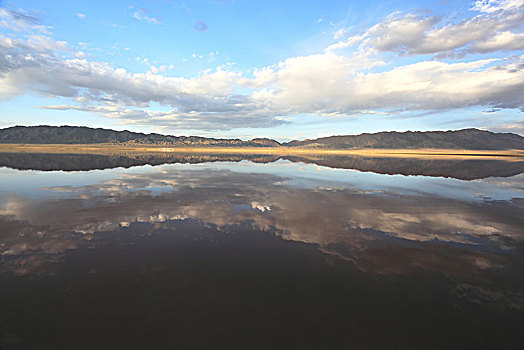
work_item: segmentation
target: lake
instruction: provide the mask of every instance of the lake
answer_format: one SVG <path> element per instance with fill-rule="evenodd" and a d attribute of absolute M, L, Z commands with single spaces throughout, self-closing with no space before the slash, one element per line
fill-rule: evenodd
<path fill-rule="evenodd" d="M 411 349 L 524 349 L 524 160 L 366 158 L 341 156 L 289 157 L 254 155 L 206 155 L 134 154 L 104 155 L 0 153 L 0 349 L 73 348 L 224 348 Z"/>

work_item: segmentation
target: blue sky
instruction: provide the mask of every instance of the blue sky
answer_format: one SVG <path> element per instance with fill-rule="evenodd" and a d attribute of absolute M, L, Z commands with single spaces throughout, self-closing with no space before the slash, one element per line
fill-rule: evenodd
<path fill-rule="evenodd" d="M 139 131 L 220 137 L 270 137 L 282 140 L 389 130 L 444 130 L 471 127 L 524 134 L 524 0 L 434 1 L 245 1 L 227 0 L 193 1 L 32 1 L 0 1 L 0 128 L 15 125 L 82 125 Z"/>

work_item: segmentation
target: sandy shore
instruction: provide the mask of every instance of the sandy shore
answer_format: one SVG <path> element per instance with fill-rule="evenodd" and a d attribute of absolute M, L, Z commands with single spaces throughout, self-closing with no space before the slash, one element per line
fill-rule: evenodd
<path fill-rule="evenodd" d="M 137 145 L 93 144 L 0 144 L 0 152 L 7 153 L 17 153 L 90 154 L 111 155 L 125 153 L 147 153 L 222 154 L 250 154 L 291 156 L 324 155 L 340 155 L 374 157 L 424 158 L 469 159 L 473 158 L 492 159 L 498 159 L 510 161 L 524 161 L 524 150 L 471 150 L 449 149 L 346 149 L 318 149 L 275 147 L 172 147 L 150 145 Z"/>

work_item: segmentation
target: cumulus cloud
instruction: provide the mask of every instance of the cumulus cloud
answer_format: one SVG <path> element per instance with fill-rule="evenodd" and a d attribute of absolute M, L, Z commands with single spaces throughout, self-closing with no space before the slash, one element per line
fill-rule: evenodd
<path fill-rule="evenodd" d="M 524 63 L 524 56 L 510 62 L 503 62 L 492 60 L 483 60 L 466 63 L 447 63 L 435 61 L 426 61 L 398 67 L 381 73 L 362 73 L 354 70 L 356 64 L 346 57 L 328 53 L 323 55 L 303 57 L 290 59 L 276 67 L 263 71 L 257 78 L 268 84 L 272 84 L 278 88 L 260 90 L 253 94 L 254 98 L 293 113 L 313 113 L 324 114 L 328 113 L 349 114 L 359 110 L 376 109 L 434 110 L 486 104 L 509 108 L 522 108 L 524 101 L 521 92 L 524 87 L 524 73 L 521 68 Z"/>
<path fill-rule="evenodd" d="M 261 127 L 268 127 L 277 126 L 288 122 L 281 118 L 254 113 L 242 114 L 239 112 L 220 110 L 221 106 L 208 112 L 180 112 L 176 110 L 172 110 L 167 112 L 153 111 L 142 109 L 113 106 L 89 106 L 67 105 L 51 105 L 47 106 L 40 106 L 37 108 L 59 110 L 75 110 L 93 113 L 123 121 L 127 124 L 148 125 L 160 125 L 168 127 L 183 129 L 215 130 L 245 127 L 247 125 Z"/>
<path fill-rule="evenodd" d="M 524 49 L 524 33 L 517 34 L 507 31 L 497 34 L 489 39 L 476 43 L 469 49 L 473 52 L 478 52 L 483 53 L 496 51 L 501 50 L 520 50 Z"/>
<path fill-rule="evenodd" d="M 71 50 L 65 42 L 54 40 L 49 34 L 39 31 L 41 25 L 35 20 L 16 15 L 6 10 L 0 13 L 0 21 L 12 30 L 11 35 L 0 35 L 0 98 L 7 99 L 27 91 L 35 91 L 46 95 L 69 98 L 71 103 L 40 107 L 62 110 L 79 110 L 117 119 L 122 123 L 208 130 L 222 130 L 240 127 L 270 127 L 286 123 L 286 117 L 307 114 L 333 116 L 398 113 L 405 111 L 433 111 L 474 106 L 524 109 L 524 55 L 502 59 L 483 59 L 465 62 L 423 61 L 392 67 L 377 54 L 381 51 L 399 51 L 405 53 L 434 53 L 466 45 L 471 52 L 490 52 L 494 50 L 516 50 L 522 47 L 522 34 L 511 31 L 524 16 L 521 5 L 494 1 L 477 16 L 452 25 L 436 28 L 441 21 L 438 17 L 421 17 L 413 14 L 391 16 L 360 35 L 354 35 L 331 46 L 324 53 L 289 58 L 276 64 L 255 69 L 248 75 L 229 66 L 207 71 L 190 78 L 163 75 L 168 66 L 151 66 L 148 73 L 132 73 L 107 63 L 87 60 L 84 52 Z M 343 53 L 339 50 L 358 43 L 362 46 L 349 53 Z M 24 35 L 16 35 L 21 20 L 26 26 Z M 154 104 L 165 106 L 161 112 L 150 107 Z M 137 9 L 137 16 L 145 21 L 145 13 Z M 337 31 L 337 37 L 348 35 L 349 31 Z M 491 12 L 494 5 L 501 7 Z M 479 36 L 480 27 L 484 34 Z"/>
<path fill-rule="evenodd" d="M 362 34 L 348 37 L 329 47 L 330 50 L 340 50 L 358 44 L 364 47 L 371 47 L 379 51 L 390 51 L 406 55 L 425 54 L 445 54 L 460 49 L 462 54 L 473 52 L 491 52 L 501 50 L 517 50 L 522 49 L 523 45 L 522 29 L 524 21 L 524 2 L 520 0 L 501 0 L 497 1 L 477 1 L 471 11 L 481 12 L 455 23 L 445 18 L 437 16 L 425 16 L 409 13 L 395 13 L 389 16 L 383 21 L 373 26 Z M 344 36 L 345 32 L 344 28 L 335 33 L 335 40 Z"/>

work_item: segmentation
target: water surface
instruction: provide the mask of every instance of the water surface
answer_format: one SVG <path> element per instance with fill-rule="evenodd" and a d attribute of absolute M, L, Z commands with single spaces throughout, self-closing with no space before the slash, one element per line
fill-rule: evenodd
<path fill-rule="evenodd" d="M 0 154 L 0 331 L 2 348 L 214 348 L 219 347 L 248 348 L 451 348 L 519 348 L 523 346 L 524 302 L 524 162 L 328 157 L 312 159 L 222 156 Z"/>

